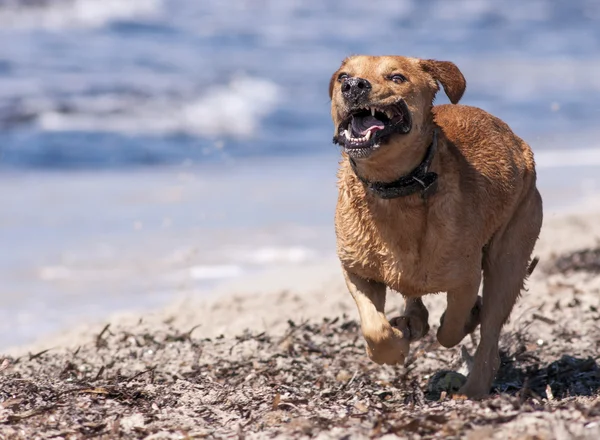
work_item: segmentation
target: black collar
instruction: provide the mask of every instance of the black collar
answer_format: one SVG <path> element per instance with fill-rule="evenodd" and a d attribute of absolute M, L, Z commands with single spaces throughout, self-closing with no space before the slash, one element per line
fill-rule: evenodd
<path fill-rule="evenodd" d="M 428 171 L 437 148 L 437 130 L 434 130 L 433 139 L 423 160 L 418 167 L 408 174 L 392 182 L 373 182 L 364 178 L 359 175 L 355 161 L 350 157 L 350 163 L 355 174 L 360 181 L 375 195 L 383 199 L 391 199 L 411 195 L 420 191 L 422 199 L 426 200 L 428 196 L 434 194 L 437 188 L 437 181 L 438 175 L 434 172 Z"/>

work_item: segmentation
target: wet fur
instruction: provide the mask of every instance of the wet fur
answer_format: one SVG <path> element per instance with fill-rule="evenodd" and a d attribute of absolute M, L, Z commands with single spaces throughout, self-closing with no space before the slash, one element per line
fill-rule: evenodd
<path fill-rule="evenodd" d="M 540 230 L 542 219 L 542 201 L 537 189 L 534 159 L 530 147 L 501 120 L 480 109 L 457 104 L 467 85 L 459 69 L 453 63 L 411 58 L 357 56 L 346 59 L 331 81 L 332 116 L 336 129 L 348 110 L 336 78 L 340 72 L 368 79 L 373 86 L 369 99 L 373 104 L 389 102 L 401 96 L 406 102 L 414 122 L 410 133 L 394 136 L 367 158 L 357 161 L 358 171 L 367 179 L 381 181 L 391 181 L 411 171 L 420 163 L 432 139 L 434 128 L 439 131 L 437 152 L 430 169 L 439 175 L 437 192 L 424 203 L 419 194 L 385 201 L 367 191 L 352 170 L 347 156 L 343 153 L 338 175 L 339 194 L 335 220 L 338 253 L 350 291 L 357 303 L 369 354 L 374 361 L 381 363 L 403 363 L 408 351 L 408 343 L 423 336 L 428 327 L 426 310 L 419 297 L 428 293 L 448 292 L 448 307 L 437 337 L 444 346 L 454 346 L 481 321 L 481 342 L 475 356 L 475 366 L 461 392 L 473 398 L 488 394 L 498 366 L 498 336 L 523 286 L 532 250 Z M 386 286 L 408 298 L 404 316 L 395 319 L 392 326 L 383 313 Z M 453 104 L 432 106 L 440 83 Z M 388 79 L 390 72 L 400 72 L 409 79 L 406 83 L 396 84 Z M 483 274 L 483 300 L 476 297 Z"/>

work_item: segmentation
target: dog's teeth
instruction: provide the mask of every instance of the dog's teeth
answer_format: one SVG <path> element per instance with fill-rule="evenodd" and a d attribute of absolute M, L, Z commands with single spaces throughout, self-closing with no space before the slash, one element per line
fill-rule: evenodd
<path fill-rule="evenodd" d="M 375 108 L 371 108 L 371 113 L 374 118 L 375 116 Z"/>
<path fill-rule="evenodd" d="M 371 137 L 371 131 L 368 131 L 364 138 L 365 138 L 366 141 L 369 141 Z"/>

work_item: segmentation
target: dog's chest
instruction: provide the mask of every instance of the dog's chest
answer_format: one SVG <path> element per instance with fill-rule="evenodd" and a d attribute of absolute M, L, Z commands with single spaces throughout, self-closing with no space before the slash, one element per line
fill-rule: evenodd
<path fill-rule="evenodd" d="M 338 255 L 344 267 L 362 277 L 385 283 L 389 287 L 409 296 L 445 291 L 455 285 L 465 276 L 465 272 L 472 269 L 466 260 L 470 253 L 461 248 L 460 242 L 453 232 L 451 220 L 438 221 L 435 216 L 427 215 L 424 207 L 415 206 L 410 209 L 398 209 L 397 205 L 390 204 L 372 205 L 359 206 L 339 200 L 336 216 L 336 227 L 338 250 Z"/>

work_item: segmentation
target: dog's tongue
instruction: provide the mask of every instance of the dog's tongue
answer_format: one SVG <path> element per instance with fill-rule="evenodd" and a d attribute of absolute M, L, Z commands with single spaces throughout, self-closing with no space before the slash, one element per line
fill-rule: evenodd
<path fill-rule="evenodd" d="M 383 130 L 385 127 L 384 123 L 371 115 L 366 116 L 356 116 L 352 118 L 352 128 L 355 133 L 363 135 L 370 131 Z"/>

